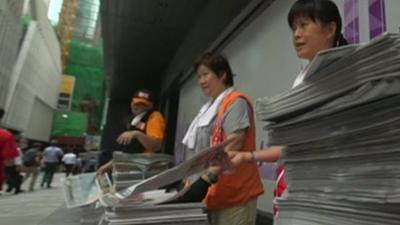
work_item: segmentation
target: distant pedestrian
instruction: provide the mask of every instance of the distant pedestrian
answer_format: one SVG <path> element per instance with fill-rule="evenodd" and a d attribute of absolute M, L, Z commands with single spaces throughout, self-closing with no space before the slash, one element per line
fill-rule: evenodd
<path fill-rule="evenodd" d="M 6 177 L 5 174 L 6 171 L 6 175 L 12 167 L 15 167 L 14 163 L 15 165 L 14 159 L 19 155 L 15 141 L 13 136 L 12 133 L 5 129 L 0 129 L 0 191 L 2 191 L 3 183 Z M 0 121 L 5 113 L 4 109 L 0 108 Z"/>
<path fill-rule="evenodd" d="M 60 163 L 63 156 L 63 152 L 61 148 L 57 147 L 57 142 L 56 140 L 52 140 L 49 147 L 46 148 L 43 153 L 44 172 L 44 174 L 42 178 L 41 186 L 42 188 L 46 184 L 47 188 L 51 188 L 51 185 L 54 174 L 56 171 Z"/>
<path fill-rule="evenodd" d="M 77 164 L 77 157 L 75 153 L 74 153 L 70 150 L 68 150 L 68 153 L 63 156 L 62 161 L 64 165 L 65 169 L 66 176 L 67 178 L 70 174 L 74 174 L 74 171 Z"/>
<path fill-rule="evenodd" d="M 20 137 L 18 140 L 17 145 L 17 149 L 19 154 L 18 156 L 14 158 L 14 166 L 7 168 L 7 184 L 8 186 L 6 192 L 10 192 L 14 190 L 14 193 L 17 194 L 23 191 L 21 188 L 22 180 L 23 182 L 23 177 L 21 173 L 23 161 L 23 155 L 22 150 L 25 150 L 28 146 L 28 141 L 26 138 Z"/>
<path fill-rule="evenodd" d="M 86 159 L 85 166 L 85 171 L 83 172 L 95 172 L 97 164 L 97 161 L 95 157 L 94 156 L 90 157 L 87 161 Z"/>
<path fill-rule="evenodd" d="M 78 154 L 77 157 L 77 158 L 75 166 L 73 170 L 73 175 L 80 174 L 82 170 L 82 160 L 79 156 Z"/>
<path fill-rule="evenodd" d="M 40 170 L 40 163 L 42 156 L 41 157 L 42 144 L 38 142 L 37 142 L 33 144 L 32 148 L 29 148 L 25 153 L 23 158 L 23 162 L 25 174 L 24 181 L 28 180 L 31 176 L 31 178 L 29 186 L 29 191 L 33 191 L 35 186 L 36 181 Z"/>

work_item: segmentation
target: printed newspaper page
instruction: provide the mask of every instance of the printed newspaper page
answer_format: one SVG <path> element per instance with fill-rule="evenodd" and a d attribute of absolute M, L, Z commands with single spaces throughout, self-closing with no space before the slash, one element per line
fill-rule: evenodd
<path fill-rule="evenodd" d="M 64 196 L 65 201 L 68 208 L 71 208 L 86 205 L 94 202 L 98 199 L 105 194 L 113 191 L 112 185 L 108 175 L 105 174 L 100 176 L 96 176 L 96 173 L 88 173 L 75 176 L 70 176 L 62 179 L 62 188 Z"/>

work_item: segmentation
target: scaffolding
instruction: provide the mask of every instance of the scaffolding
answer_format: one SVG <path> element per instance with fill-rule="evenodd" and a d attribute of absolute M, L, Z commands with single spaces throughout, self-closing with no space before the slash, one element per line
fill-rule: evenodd
<path fill-rule="evenodd" d="M 71 112 L 77 112 L 84 113 L 88 116 L 86 120 L 82 120 L 72 114 L 69 123 L 78 124 L 86 129 L 86 134 L 96 134 L 99 132 L 102 115 L 102 108 L 104 104 L 105 92 L 103 52 L 103 47 L 97 40 L 101 39 L 95 36 L 99 34 L 100 25 L 99 18 L 100 0 L 69 0 L 63 2 L 60 15 L 58 31 L 62 48 L 63 73 L 75 77 L 75 85 L 72 98 Z M 81 131 L 75 133 L 70 131 L 68 127 L 64 127 L 63 119 L 54 121 L 52 135 L 82 135 Z M 85 127 L 82 123 L 86 123 Z"/>
<path fill-rule="evenodd" d="M 61 58 L 63 69 L 67 65 L 69 56 L 70 46 L 73 35 L 75 29 L 75 25 L 78 6 L 78 0 L 70 0 L 66 1 L 63 1 L 62 10 L 61 8 L 59 23 L 57 32 L 60 40 L 61 50 Z"/>

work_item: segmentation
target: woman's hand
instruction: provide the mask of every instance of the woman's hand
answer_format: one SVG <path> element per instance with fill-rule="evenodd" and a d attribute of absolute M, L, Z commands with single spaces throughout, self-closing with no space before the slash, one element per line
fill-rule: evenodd
<path fill-rule="evenodd" d="M 140 132 L 138 131 L 125 131 L 127 132 L 123 132 L 117 139 L 117 141 L 119 144 L 126 145 L 130 144 L 132 141 L 132 140 L 136 139 Z"/>
<path fill-rule="evenodd" d="M 231 165 L 235 168 L 239 166 L 241 164 L 247 162 L 251 162 L 252 160 L 252 153 L 250 152 L 242 152 L 232 151 L 227 153 L 231 161 Z"/>
<path fill-rule="evenodd" d="M 98 169 L 96 172 L 96 175 L 101 175 L 108 172 L 111 172 L 112 168 L 112 161 L 109 162 L 103 165 L 99 168 Z"/>
<path fill-rule="evenodd" d="M 190 180 L 188 179 L 186 179 L 182 182 L 184 183 L 184 187 L 182 188 L 186 189 L 190 189 L 190 188 L 192 184 Z"/>

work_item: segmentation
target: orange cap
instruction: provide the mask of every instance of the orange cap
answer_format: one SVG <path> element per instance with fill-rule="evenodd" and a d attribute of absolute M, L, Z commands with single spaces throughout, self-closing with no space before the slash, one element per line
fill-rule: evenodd
<path fill-rule="evenodd" d="M 144 104 L 149 106 L 153 104 L 152 103 L 145 99 L 133 97 L 131 103 L 134 104 Z"/>
<path fill-rule="evenodd" d="M 142 89 L 142 90 L 137 91 L 133 97 L 131 103 L 134 104 L 143 104 L 148 106 L 152 106 L 151 95 L 150 91 Z"/>

